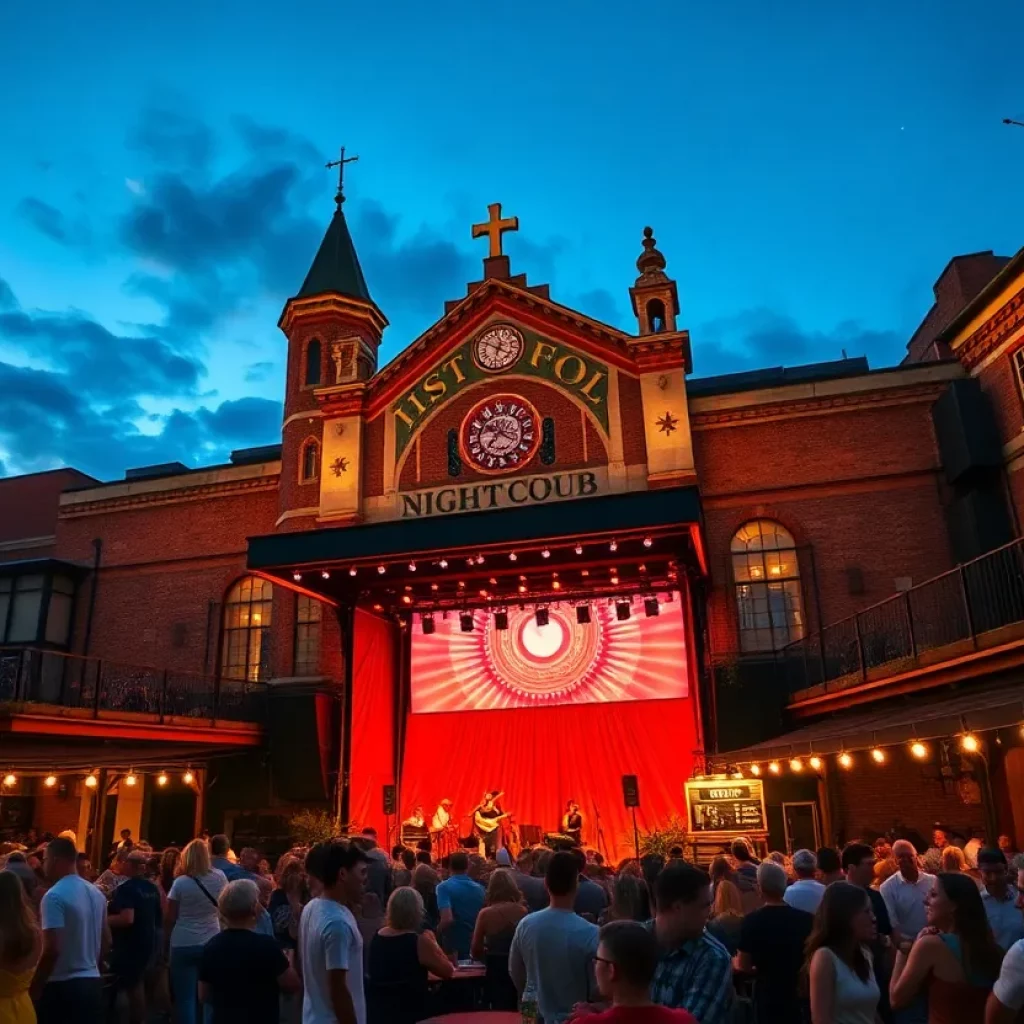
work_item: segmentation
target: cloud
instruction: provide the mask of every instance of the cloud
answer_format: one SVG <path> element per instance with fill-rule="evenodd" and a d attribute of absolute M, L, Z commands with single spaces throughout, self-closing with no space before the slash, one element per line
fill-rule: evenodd
<path fill-rule="evenodd" d="M 2 278 L 0 278 L 0 311 L 18 309 L 18 304 L 10 285 Z"/>
<path fill-rule="evenodd" d="M 779 365 L 793 366 L 806 363 L 841 359 L 844 351 L 849 356 L 867 356 L 871 365 L 885 365 L 899 360 L 906 340 L 895 331 L 873 329 L 855 321 L 842 321 L 830 330 L 804 330 L 792 317 L 764 308 L 743 311 L 734 316 L 708 321 L 691 329 L 691 342 L 695 367 L 699 377 Z"/>
<path fill-rule="evenodd" d="M 270 361 L 259 361 L 251 364 L 247 367 L 244 378 L 246 383 L 260 383 L 267 380 L 275 367 L 274 363 Z"/>
<path fill-rule="evenodd" d="M 83 246 L 90 241 L 91 233 L 86 222 L 81 219 L 71 220 L 59 209 L 34 196 L 26 196 L 17 205 L 17 213 L 43 235 L 64 246 Z"/>
<path fill-rule="evenodd" d="M 126 177 L 125 180 L 125 185 L 129 192 L 135 195 L 145 195 L 145 186 L 143 182 L 137 179 Z"/>
<path fill-rule="evenodd" d="M 215 145 L 212 131 L 205 123 L 167 104 L 150 105 L 127 136 L 129 147 L 165 166 L 173 166 L 196 170 L 205 169 L 214 155 Z"/>

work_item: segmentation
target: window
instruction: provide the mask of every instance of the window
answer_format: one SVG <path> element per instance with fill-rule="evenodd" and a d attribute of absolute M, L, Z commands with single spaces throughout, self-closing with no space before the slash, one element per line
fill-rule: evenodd
<path fill-rule="evenodd" d="M 321 382 L 322 345 L 319 339 L 314 338 L 309 341 L 306 349 L 305 370 L 304 382 L 306 386 L 318 386 Z"/>
<path fill-rule="evenodd" d="M 44 643 L 66 646 L 70 637 L 74 582 L 68 577 L 32 574 L 0 578 L 0 643 Z"/>
<path fill-rule="evenodd" d="M 320 674 L 320 645 L 322 604 L 316 599 L 300 594 L 297 598 L 295 644 L 295 654 L 294 673 L 298 676 L 311 676 Z"/>
<path fill-rule="evenodd" d="M 253 682 L 265 680 L 269 674 L 270 629 L 272 621 L 272 606 L 273 588 L 269 581 L 247 576 L 232 587 L 225 602 L 223 626 L 221 671 L 224 678 Z"/>
<path fill-rule="evenodd" d="M 300 462 L 300 482 L 305 483 L 315 481 L 319 475 L 319 445 L 315 440 L 309 439 L 303 445 Z"/>
<path fill-rule="evenodd" d="M 665 331 L 666 327 L 666 316 L 664 303 L 659 299 L 652 299 L 647 304 L 647 314 L 650 333 L 660 333 Z"/>
<path fill-rule="evenodd" d="M 1021 348 L 1014 352 L 1011 358 L 1017 388 L 1020 396 L 1024 401 L 1024 348 Z"/>
<path fill-rule="evenodd" d="M 773 651 L 803 636 L 805 627 L 796 547 L 793 537 L 779 524 L 765 519 L 747 522 L 736 534 L 731 543 L 732 561 L 739 619 L 740 647 L 742 652 Z"/>

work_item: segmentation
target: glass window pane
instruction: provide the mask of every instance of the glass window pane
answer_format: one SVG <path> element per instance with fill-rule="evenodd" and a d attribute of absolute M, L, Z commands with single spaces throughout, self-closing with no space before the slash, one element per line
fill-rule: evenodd
<path fill-rule="evenodd" d="M 7 638 L 5 634 L 7 622 L 7 618 L 10 602 L 10 595 L 0 590 L 0 642 L 4 642 Z"/>
<path fill-rule="evenodd" d="M 42 589 L 44 580 L 43 575 L 28 575 L 15 577 L 15 591 L 20 593 L 32 590 Z"/>
<path fill-rule="evenodd" d="M 72 580 L 63 576 L 58 575 L 53 577 L 51 586 L 54 591 L 62 594 L 73 595 L 74 591 L 74 584 Z"/>
<path fill-rule="evenodd" d="M 40 589 L 22 592 L 19 585 L 14 596 L 8 640 L 12 642 L 29 642 L 38 640 L 39 618 L 42 600 L 42 593 Z"/>
<path fill-rule="evenodd" d="M 50 598 L 45 629 L 45 640 L 51 643 L 67 645 L 70 633 L 72 598 L 66 594 L 53 592 Z"/>

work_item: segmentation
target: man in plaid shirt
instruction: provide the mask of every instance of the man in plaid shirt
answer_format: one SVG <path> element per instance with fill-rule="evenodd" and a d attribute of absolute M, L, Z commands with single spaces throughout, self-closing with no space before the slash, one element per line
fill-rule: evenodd
<path fill-rule="evenodd" d="M 710 877 L 704 870 L 684 862 L 672 862 L 661 872 L 655 883 L 655 918 L 651 924 L 659 946 L 659 960 L 651 989 L 652 1002 L 666 1007 L 687 1009 L 702 1024 L 730 1024 L 734 994 L 731 958 L 726 948 L 705 930 L 712 905 Z"/>

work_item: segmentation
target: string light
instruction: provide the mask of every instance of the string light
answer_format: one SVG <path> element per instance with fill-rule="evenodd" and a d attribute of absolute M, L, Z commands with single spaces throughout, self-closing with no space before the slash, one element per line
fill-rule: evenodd
<path fill-rule="evenodd" d="M 484 563 L 485 559 L 482 554 L 478 554 L 475 560 L 477 565 L 481 565 Z"/>
<path fill-rule="evenodd" d="M 919 760 L 922 760 L 926 758 L 928 753 L 928 749 L 925 744 L 919 741 L 914 741 L 910 746 L 910 751 L 913 757 Z"/>
<path fill-rule="evenodd" d="M 377 570 L 378 574 L 383 575 L 386 571 L 386 567 L 382 564 L 377 566 Z"/>
<path fill-rule="evenodd" d="M 761 768 L 759 764 L 755 763 L 750 766 L 751 775 L 758 777 L 761 775 Z"/>
<path fill-rule="evenodd" d="M 557 590 L 561 589 L 561 582 L 555 579 L 552 583 L 552 589 Z"/>
<path fill-rule="evenodd" d="M 156 780 L 158 785 L 162 787 L 167 785 L 168 781 L 168 776 L 163 773 L 158 775 Z"/>
<path fill-rule="evenodd" d="M 822 767 L 822 762 L 821 758 L 816 755 L 810 757 L 808 762 L 811 768 L 816 771 L 820 770 Z"/>
<path fill-rule="evenodd" d="M 617 576 L 612 576 L 610 579 L 610 583 L 613 585 L 617 585 L 619 582 L 619 577 Z"/>
<path fill-rule="evenodd" d="M 89 774 L 84 781 L 86 787 L 91 788 L 95 788 L 98 784 L 98 780 L 95 774 Z"/>
<path fill-rule="evenodd" d="M 4 776 L 3 782 L 4 786 L 8 787 L 12 787 L 16 785 L 17 781 L 17 777 L 13 773 L 9 773 Z"/>
<path fill-rule="evenodd" d="M 293 574 L 293 580 L 296 582 L 300 582 L 302 578 L 301 572 L 295 571 Z"/>
<path fill-rule="evenodd" d="M 838 756 L 838 764 L 845 769 L 850 769 L 853 765 L 853 758 L 849 753 L 843 752 Z"/>
<path fill-rule="evenodd" d="M 613 539 L 609 545 L 609 551 L 613 553 L 618 550 L 618 546 L 617 541 Z"/>
<path fill-rule="evenodd" d="M 48 788 L 53 788 L 57 783 L 57 777 L 53 775 L 48 775 L 44 781 L 44 785 Z"/>
<path fill-rule="evenodd" d="M 518 556 L 515 551 L 511 551 L 508 556 L 510 561 L 513 562 L 517 561 Z"/>
<path fill-rule="evenodd" d="M 403 594 L 402 599 L 403 604 L 412 604 L 412 599 L 411 595 L 407 594 Z"/>
<path fill-rule="evenodd" d="M 194 776 L 191 770 L 186 770 L 182 778 L 185 785 L 191 785 L 194 780 Z"/>
<path fill-rule="evenodd" d="M 776 775 L 780 773 L 780 767 L 777 761 L 773 761 L 769 763 L 768 768 L 771 773 Z"/>
<path fill-rule="evenodd" d="M 441 569 L 446 569 L 449 564 L 447 560 L 442 558 L 438 564 Z"/>
<path fill-rule="evenodd" d="M 550 558 L 551 553 L 549 549 L 546 548 L 541 551 L 542 558 L 546 559 Z"/>
<path fill-rule="evenodd" d="M 794 758 L 789 761 L 789 766 L 792 771 L 796 773 L 802 772 L 804 766 L 802 761 L 798 758 Z"/>
<path fill-rule="evenodd" d="M 330 579 L 330 572 L 327 570 L 321 570 L 321 577 L 325 580 Z"/>
<path fill-rule="evenodd" d="M 577 544 L 574 549 L 575 555 L 582 555 L 584 550 L 582 544 Z"/>
<path fill-rule="evenodd" d="M 357 568 L 353 567 L 349 569 L 349 575 L 354 578 L 357 574 Z"/>
<path fill-rule="evenodd" d="M 877 747 L 871 749 L 870 755 L 877 764 L 883 764 L 886 760 L 886 754 L 881 748 Z"/>
<path fill-rule="evenodd" d="M 650 548 L 653 543 L 652 539 L 649 537 L 645 537 L 643 541 L 643 546 L 646 548 Z"/>
<path fill-rule="evenodd" d="M 124 781 L 127 786 L 132 787 L 137 784 L 137 778 L 134 773 L 131 772 L 125 777 Z"/>
<path fill-rule="evenodd" d="M 414 572 L 418 570 L 415 562 L 411 562 L 407 565 L 410 572 Z"/>
<path fill-rule="evenodd" d="M 961 738 L 961 748 L 964 752 L 971 753 L 976 753 L 980 748 L 980 742 L 974 734 L 968 733 Z"/>

